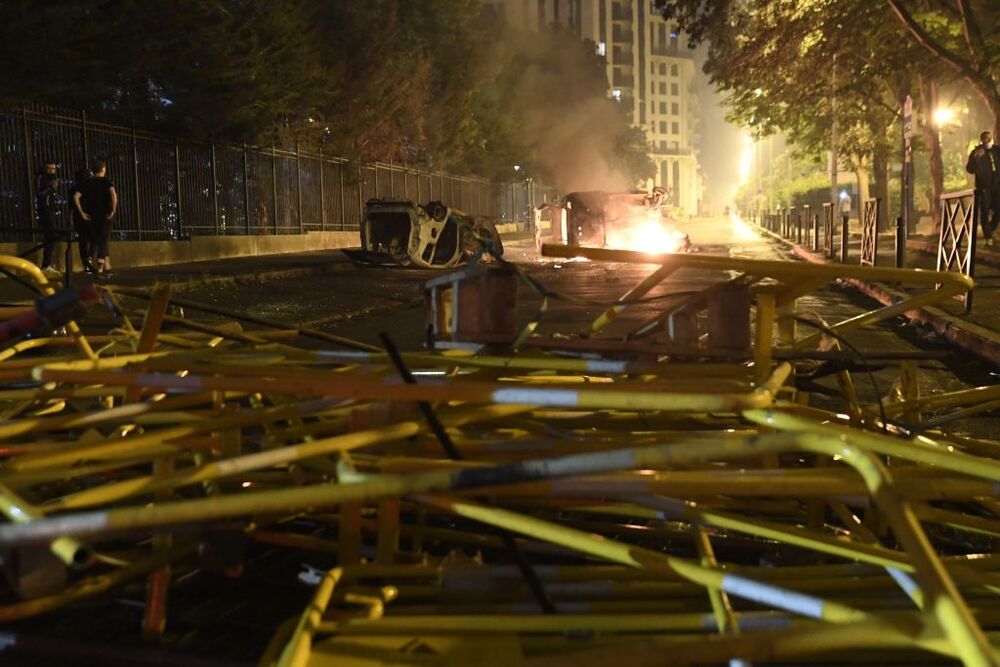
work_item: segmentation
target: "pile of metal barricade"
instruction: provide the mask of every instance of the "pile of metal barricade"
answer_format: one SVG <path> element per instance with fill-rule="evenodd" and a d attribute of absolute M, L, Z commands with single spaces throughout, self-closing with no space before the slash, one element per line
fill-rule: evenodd
<path fill-rule="evenodd" d="M 70 321 L 57 335 L 21 339 L 0 351 L 0 512 L 0 543 L 10 584 L 0 616 L 6 622 L 54 613 L 123 586 L 145 585 L 144 630 L 154 636 L 170 624 L 170 586 L 185 566 L 239 577 L 244 543 L 324 555 L 333 567 L 315 575 L 302 615 L 276 627 L 262 665 L 638 665 L 802 662 L 896 664 L 960 661 L 970 665 L 997 664 L 1000 560 L 992 548 L 1000 531 L 1000 443 L 949 432 L 954 416 L 981 413 L 1000 405 L 999 388 L 932 394 L 907 381 L 912 362 L 901 362 L 899 391 L 874 403 L 858 400 L 849 363 L 836 374 L 839 407 L 817 405 L 796 382 L 797 363 L 814 351 L 839 359 L 841 335 L 967 291 L 972 283 L 962 275 L 900 270 L 546 247 L 548 255 L 651 264 L 651 276 L 601 315 L 582 337 L 548 339 L 506 350 L 406 352 L 244 318 L 241 325 L 180 315 L 166 287 L 141 293 L 109 288 L 103 296 L 120 317 L 113 332 L 88 336 Z M 727 272 L 726 284 L 742 289 L 751 337 L 746 351 L 735 350 L 713 315 L 722 351 L 700 334 L 684 339 L 602 340 L 604 325 L 677 270 Z M 796 310 L 796 299 L 847 274 L 924 288 L 902 303 L 810 330 Z M 29 264 L 5 257 L 0 263 L 53 293 L 45 278 Z M 732 294 L 718 288 L 689 304 L 694 311 L 712 311 L 714 294 Z M 269 600 L 248 588 L 246 604 L 267 606 Z"/>

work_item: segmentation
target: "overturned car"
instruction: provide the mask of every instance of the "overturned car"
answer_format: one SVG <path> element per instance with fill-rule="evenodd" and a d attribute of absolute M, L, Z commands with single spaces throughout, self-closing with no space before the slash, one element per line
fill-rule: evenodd
<path fill-rule="evenodd" d="M 492 257 L 500 258 L 503 254 L 502 242 L 494 224 L 490 219 L 466 214 L 437 201 L 422 205 L 406 200 L 376 200 L 367 201 L 360 230 L 361 252 L 351 255 L 358 260 L 382 263 L 389 262 L 424 268 L 449 268 L 468 260 L 484 247 Z"/>

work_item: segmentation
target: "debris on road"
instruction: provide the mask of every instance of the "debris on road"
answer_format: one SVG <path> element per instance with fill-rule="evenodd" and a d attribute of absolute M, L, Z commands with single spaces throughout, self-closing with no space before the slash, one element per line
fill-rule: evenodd
<path fill-rule="evenodd" d="M 494 327 L 476 317 L 515 281 L 516 266 L 478 264 L 427 283 L 434 339 L 490 343 L 482 350 L 405 351 L 279 324 L 175 298 L 168 290 L 105 290 L 120 319 L 107 335 L 89 335 L 69 321 L 66 335 L 22 340 L 0 351 L 0 454 L 0 547 L 8 583 L 0 614 L 8 623 L 66 613 L 108 592 L 138 594 L 144 634 L 169 643 L 174 601 L 195 576 L 247 581 L 212 609 L 213 646 L 258 639 L 216 609 L 252 609 L 263 618 L 286 594 L 312 598 L 298 616 L 274 623 L 261 665 L 598 665 L 627 659 L 636 664 L 865 659 L 912 662 L 941 658 L 990 665 L 1000 606 L 994 607 L 998 559 L 1000 442 L 966 436 L 951 425 L 1000 405 L 997 386 L 929 394 L 915 380 L 916 355 L 850 347 L 844 334 L 969 289 L 971 281 L 957 274 L 863 267 L 821 266 L 695 254 L 651 254 L 600 248 L 544 246 L 546 256 L 651 265 L 653 271 L 581 330 L 542 337 Z M 799 298 L 845 275 L 916 286 L 907 300 L 840 321 L 821 322 L 796 307 Z M 708 289 L 658 302 L 659 315 L 625 337 L 601 337 L 611 322 L 675 271 L 704 272 L 720 278 Z M 875 361 L 899 366 L 899 384 L 872 403 L 860 400 L 856 388 Z M 285 555 L 292 566 L 288 579 L 270 580 L 246 566 L 260 550 Z M 51 291 L 44 275 L 26 261 L 0 257 L 0 264 Z M 199 309 L 231 321 L 192 319 Z M 183 303 L 187 317 L 170 313 L 171 303 Z M 132 320 L 140 293 L 144 319 Z M 23 647 L 44 656 L 44 644 Z"/>

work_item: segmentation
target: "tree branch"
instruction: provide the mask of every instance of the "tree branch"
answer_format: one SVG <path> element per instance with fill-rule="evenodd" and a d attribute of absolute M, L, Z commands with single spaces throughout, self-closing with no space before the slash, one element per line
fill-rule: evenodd
<path fill-rule="evenodd" d="M 933 55 L 946 63 L 963 76 L 970 79 L 981 78 L 981 74 L 975 69 L 970 62 L 953 53 L 931 36 L 902 5 L 901 0 L 885 0 L 890 8 L 902 24 L 910 33 L 917 43 Z"/>
<path fill-rule="evenodd" d="M 977 21 L 971 6 L 969 0 L 957 0 L 958 7 L 960 12 L 966 41 L 969 46 L 970 55 L 977 70 L 981 70 L 986 56 L 986 47 L 980 27 Z"/>
<path fill-rule="evenodd" d="M 988 75 L 979 70 L 968 60 L 962 58 L 952 52 L 932 37 L 914 18 L 902 5 L 902 0 L 885 0 L 892 11 L 918 44 L 964 77 L 980 94 L 993 113 L 995 125 L 1000 129 L 1000 92 L 995 81 Z"/>

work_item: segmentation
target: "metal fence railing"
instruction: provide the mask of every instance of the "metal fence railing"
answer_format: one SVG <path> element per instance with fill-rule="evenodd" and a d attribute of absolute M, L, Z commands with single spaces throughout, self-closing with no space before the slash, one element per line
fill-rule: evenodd
<path fill-rule="evenodd" d="M 543 190 L 530 181 L 499 183 L 475 177 L 462 177 L 383 163 L 365 164 L 304 150 L 192 142 L 92 120 L 86 114 L 31 107 L 0 114 L 0 242 L 28 241 L 35 237 L 34 180 L 44 160 L 55 160 L 65 183 L 71 180 L 76 170 L 98 159 L 105 161 L 119 192 L 120 205 L 113 232 L 114 240 L 170 240 L 195 235 L 266 235 L 358 229 L 364 203 L 371 198 L 400 198 L 423 202 L 438 200 L 472 215 L 491 217 L 499 223 L 529 223 L 532 206 L 541 203 Z M 69 227 L 69 202 L 63 201 L 56 220 L 59 228 Z"/>
<path fill-rule="evenodd" d="M 870 198 L 863 201 L 863 215 L 861 221 L 861 251 L 859 260 L 861 265 L 876 266 L 878 262 L 878 233 L 882 226 L 881 213 L 881 198 Z"/>
<path fill-rule="evenodd" d="M 941 224 L 936 267 L 938 271 L 954 271 L 959 272 L 971 278 L 975 278 L 976 242 L 976 234 L 982 212 L 980 208 L 979 195 L 974 189 L 941 195 Z M 967 314 L 972 311 L 973 290 L 959 297 L 963 302 Z"/>

